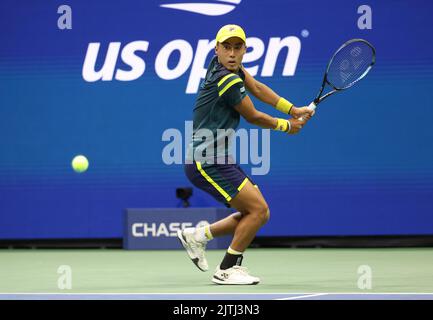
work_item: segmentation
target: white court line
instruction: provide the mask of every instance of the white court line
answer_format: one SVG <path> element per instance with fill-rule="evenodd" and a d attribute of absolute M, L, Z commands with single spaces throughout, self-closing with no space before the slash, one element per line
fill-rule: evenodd
<path fill-rule="evenodd" d="M 333 296 L 346 296 L 349 300 L 352 299 L 351 296 L 368 296 L 373 297 L 378 296 L 376 297 L 387 296 L 391 297 L 394 296 L 400 296 L 398 295 L 405 296 L 431 296 L 433 299 L 433 294 L 431 293 L 371 293 L 363 292 L 361 293 L 324 293 L 305 295 L 292 297 L 282 298 L 277 298 L 274 300 L 293 300 L 312 297 L 327 295 L 332 297 Z"/>
<path fill-rule="evenodd" d="M 170 292 L 166 293 L 149 293 L 145 292 L 141 293 L 137 292 L 131 293 L 120 293 L 94 292 L 88 293 L 70 292 L 15 292 L 0 292 L 0 296 L 3 295 L 42 295 L 40 296 L 49 295 L 75 295 L 79 296 L 96 295 L 105 295 L 109 296 L 113 295 L 118 296 L 131 295 L 129 296 L 153 295 L 157 296 L 176 295 L 182 296 L 183 295 L 217 295 L 215 296 L 224 295 L 237 295 L 244 296 L 267 295 L 300 295 L 298 294 L 304 295 L 307 293 L 259 293 L 261 292 L 253 293 L 245 293 L 223 292 L 209 292 L 205 293 L 205 292 L 198 293 L 194 292 L 188 293 L 174 293 Z M 327 293 L 320 293 L 323 294 L 329 294 Z"/>
<path fill-rule="evenodd" d="M 327 293 L 320 293 L 318 294 L 314 294 L 298 296 L 285 298 L 280 298 L 274 300 L 292 300 L 305 298 L 318 296 L 327 295 Z"/>
<path fill-rule="evenodd" d="M 161 293 L 145 292 L 121 293 L 94 292 L 84 293 L 74 292 L 68 293 L 70 292 L 0 292 L 0 295 L 68 295 L 134 295 L 201 295 L 205 294 L 210 295 L 311 295 L 356 295 L 433 295 L 433 292 L 333 292 L 311 293 L 282 292 L 268 293 L 261 293 L 260 292 L 252 293 L 221 292 L 207 293 L 199 292 L 183 293 L 173 292 Z"/>

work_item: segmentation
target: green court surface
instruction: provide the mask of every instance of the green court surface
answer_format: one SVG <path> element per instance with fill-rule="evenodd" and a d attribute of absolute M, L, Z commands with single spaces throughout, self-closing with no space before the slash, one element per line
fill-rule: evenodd
<path fill-rule="evenodd" d="M 254 286 L 222 286 L 211 283 L 211 278 L 215 267 L 224 255 L 224 250 L 208 250 L 207 255 L 210 267 L 209 272 L 202 272 L 196 268 L 187 256 L 186 252 L 180 250 L 162 251 L 134 251 L 94 249 L 35 250 L 0 250 L 0 293 L 167 293 L 191 293 L 210 294 L 233 293 L 367 293 L 426 293 L 433 292 L 433 248 L 347 249 L 249 249 L 244 256 L 243 265 L 248 267 L 252 274 L 261 277 L 261 284 Z M 60 289 L 57 284 L 62 282 L 67 274 L 60 266 L 70 266 L 72 289 Z M 371 289 L 359 289 L 360 277 L 369 276 L 367 271 L 371 270 Z"/>

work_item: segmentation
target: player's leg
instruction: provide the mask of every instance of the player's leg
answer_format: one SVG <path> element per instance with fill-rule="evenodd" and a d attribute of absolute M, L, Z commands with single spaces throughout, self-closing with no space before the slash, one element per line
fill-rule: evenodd
<path fill-rule="evenodd" d="M 208 271 L 208 264 L 205 255 L 206 243 L 216 237 L 234 233 L 239 222 L 242 218 L 242 214 L 240 212 L 236 212 L 225 218 L 215 222 L 213 224 L 196 228 L 193 227 L 178 231 L 178 237 L 193 263 L 202 271 Z"/>
<path fill-rule="evenodd" d="M 242 217 L 238 222 L 236 226 L 233 239 L 230 246 L 225 255 L 221 263 L 217 268 L 212 281 L 219 284 L 257 284 L 261 279 L 251 276 L 246 268 L 241 267 L 243 257 L 243 253 L 251 243 L 260 227 L 264 225 L 269 220 L 269 209 L 267 204 L 260 191 L 248 180 L 240 192 L 229 202 L 231 206 L 237 209 L 242 213 Z"/>
<path fill-rule="evenodd" d="M 244 177 L 240 176 L 233 165 L 224 165 L 218 166 L 202 164 L 199 162 L 190 163 L 185 165 L 185 173 L 189 180 L 197 187 L 213 196 L 217 201 L 227 204 L 231 197 L 229 196 L 237 193 L 236 187 L 240 186 Z M 208 241 L 212 240 L 214 236 L 218 236 L 226 234 L 233 234 L 238 222 L 240 215 L 235 213 L 211 225 L 197 228 L 188 228 L 178 231 L 178 237 L 181 243 L 186 250 L 190 258 L 193 262 L 201 271 L 208 271 L 208 264 L 205 255 L 205 249 Z M 233 184 L 227 176 L 227 175 L 237 177 Z"/>
<path fill-rule="evenodd" d="M 198 268 L 203 271 L 208 271 L 208 266 L 204 253 L 207 242 L 216 237 L 230 234 L 230 236 L 234 234 L 237 226 L 242 218 L 242 214 L 239 212 L 235 212 L 229 216 L 206 226 L 195 228 L 193 227 L 178 231 L 178 237 L 191 259 Z"/>
<path fill-rule="evenodd" d="M 238 211 L 234 213 L 227 217 L 215 222 L 210 225 L 210 232 L 212 235 L 212 237 L 217 237 L 225 235 L 233 235 L 239 223 L 245 215 Z M 255 199 L 261 199 L 264 206 L 267 207 L 264 202 L 263 196 L 257 186 L 254 186 L 256 190 L 257 190 L 259 194 Z M 237 247 L 236 243 L 233 245 Z"/>
<path fill-rule="evenodd" d="M 268 208 L 258 188 L 254 187 L 240 167 L 232 164 L 213 166 L 204 166 L 197 162 L 185 166 L 185 171 L 188 178 L 194 185 L 210 194 L 220 202 L 233 204 L 244 211 L 252 213 L 246 224 L 242 224 L 241 231 L 246 228 L 253 231 L 247 233 L 246 238 L 241 236 L 240 245 L 235 243 L 240 240 L 235 239 L 234 246 L 239 249 L 243 246 L 246 248 L 254 237 L 257 227 L 251 228 L 255 223 L 258 213 L 262 212 L 263 207 Z M 178 232 L 179 239 L 187 251 L 191 259 L 200 270 L 207 271 L 208 267 L 204 252 L 207 242 L 217 236 L 228 234 L 234 234 L 239 224 L 244 218 L 244 213 L 237 213 L 232 214 L 228 217 L 207 226 L 199 228 L 188 228 Z M 249 206 L 241 205 L 244 194 L 252 194 L 243 201 L 251 204 Z M 231 267 L 232 263 L 225 261 L 223 267 Z M 233 200 L 235 198 L 240 200 Z"/>
<path fill-rule="evenodd" d="M 210 225 L 210 232 L 212 236 L 213 237 L 217 237 L 227 235 L 233 235 L 235 231 L 237 226 L 241 220 L 243 216 L 241 212 L 235 212 L 229 216 L 215 222 Z"/>
<path fill-rule="evenodd" d="M 231 245 L 232 249 L 242 252 L 246 250 L 254 238 L 258 230 L 268 221 L 270 212 L 269 211 L 269 207 L 260 191 L 249 181 L 248 181 L 243 189 L 230 201 L 230 205 L 242 213 L 242 218 L 236 227 L 233 239 Z"/>
<path fill-rule="evenodd" d="M 227 217 L 211 224 L 210 227 L 210 233 L 215 237 L 230 234 L 234 234 L 237 226 L 244 216 L 242 212 L 238 211 Z M 235 165 L 228 167 L 228 169 L 231 173 L 232 183 L 236 186 L 241 190 L 245 187 L 247 181 L 249 182 L 248 189 L 250 188 L 250 183 L 257 190 L 258 194 L 256 199 L 264 201 L 263 195 L 261 193 L 258 187 L 251 178 L 247 176 L 240 166 L 235 164 Z M 233 207 L 233 198 L 227 205 Z M 234 197 L 234 198 L 238 197 L 238 192 Z"/>

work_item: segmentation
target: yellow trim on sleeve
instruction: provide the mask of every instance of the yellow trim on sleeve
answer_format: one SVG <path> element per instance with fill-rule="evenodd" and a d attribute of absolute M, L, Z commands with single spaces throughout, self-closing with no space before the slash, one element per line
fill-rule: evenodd
<path fill-rule="evenodd" d="M 248 178 L 245 178 L 244 180 L 238 188 L 238 191 L 242 191 L 241 190 L 247 182 L 248 180 Z"/>
<path fill-rule="evenodd" d="M 210 176 L 206 173 L 202 167 L 200 162 L 197 161 L 196 164 L 199 171 L 205 179 L 215 187 L 220 194 L 222 194 L 226 200 L 226 201 L 230 201 L 232 199 L 229 194 L 226 193 Z"/>
<path fill-rule="evenodd" d="M 221 96 L 232 86 L 237 83 L 242 82 L 242 79 L 240 78 L 236 78 L 238 79 L 233 80 L 226 85 L 219 93 L 219 96 Z"/>
<path fill-rule="evenodd" d="M 227 75 L 222 78 L 218 83 L 218 87 L 225 81 L 229 78 L 236 75 L 237 74 L 231 73 Z"/>

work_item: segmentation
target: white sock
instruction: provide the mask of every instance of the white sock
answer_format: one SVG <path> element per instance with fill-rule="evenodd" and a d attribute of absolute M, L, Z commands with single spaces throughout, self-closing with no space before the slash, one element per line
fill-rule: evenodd
<path fill-rule="evenodd" d="M 244 252 L 237 251 L 233 249 L 230 247 L 229 247 L 227 251 L 229 254 L 236 255 L 242 255 L 243 253 Z"/>

